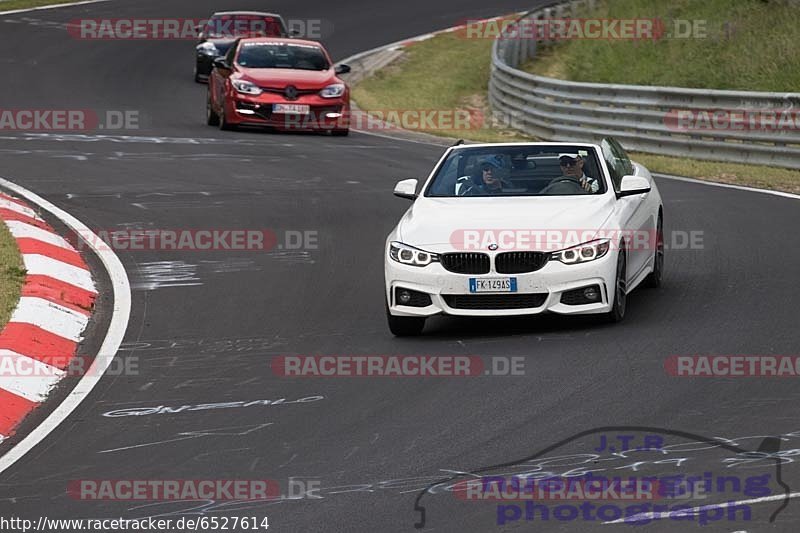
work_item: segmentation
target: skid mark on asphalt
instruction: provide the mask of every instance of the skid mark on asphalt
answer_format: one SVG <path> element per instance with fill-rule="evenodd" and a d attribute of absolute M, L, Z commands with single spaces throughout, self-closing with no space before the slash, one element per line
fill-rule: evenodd
<path fill-rule="evenodd" d="M 259 271 L 263 269 L 252 260 L 248 259 L 227 259 L 229 260 L 217 261 L 201 261 L 200 265 L 213 273 L 227 273 L 246 272 Z"/>
<path fill-rule="evenodd" d="M 176 287 L 199 286 L 203 284 L 197 273 L 197 266 L 183 261 L 157 261 L 138 264 L 137 270 L 133 272 L 131 286 L 133 291 L 150 291 L 170 287 Z"/>
<path fill-rule="evenodd" d="M 315 264 L 312 254 L 308 251 L 290 250 L 275 250 L 270 252 L 267 254 L 270 258 L 281 262 L 295 264 Z"/>
<path fill-rule="evenodd" d="M 139 263 L 136 270 L 131 275 L 132 279 L 131 288 L 136 291 L 151 291 L 164 288 L 202 286 L 204 282 L 204 278 L 210 275 L 259 271 L 263 268 L 250 259 L 237 259 L 218 260 L 220 261 L 205 260 L 194 263 L 190 263 L 183 261 L 162 261 Z"/>
<path fill-rule="evenodd" d="M 287 345 L 289 340 L 278 336 L 271 337 L 229 338 L 196 338 L 174 339 L 147 339 L 123 343 L 119 351 L 167 351 L 171 353 L 184 351 L 189 354 L 220 354 L 258 352 L 266 351 Z"/>
<path fill-rule="evenodd" d="M 131 203 L 132 206 L 145 210 L 164 210 L 187 209 L 201 209 L 220 208 L 225 207 L 224 202 L 219 201 L 211 202 L 203 202 L 202 199 L 194 202 L 190 201 L 167 201 L 145 202 L 139 202 Z"/>

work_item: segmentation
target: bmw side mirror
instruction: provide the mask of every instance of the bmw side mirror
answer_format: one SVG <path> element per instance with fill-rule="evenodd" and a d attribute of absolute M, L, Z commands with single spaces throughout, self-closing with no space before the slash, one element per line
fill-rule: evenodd
<path fill-rule="evenodd" d="M 416 192 L 418 181 L 417 179 L 406 179 L 398 182 L 395 187 L 394 191 L 394 195 L 406 199 L 415 200 L 418 196 Z"/>
<path fill-rule="evenodd" d="M 343 64 L 335 67 L 335 72 L 337 75 L 346 74 L 351 72 L 351 68 L 349 65 Z"/>
<path fill-rule="evenodd" d="M 618 197 L 623 197 L 647 193 L 651 191 L 651 185 L 648 179 L 640 176 L 626 175 L 621 180 L 620 192 L 618 193 Z"/>

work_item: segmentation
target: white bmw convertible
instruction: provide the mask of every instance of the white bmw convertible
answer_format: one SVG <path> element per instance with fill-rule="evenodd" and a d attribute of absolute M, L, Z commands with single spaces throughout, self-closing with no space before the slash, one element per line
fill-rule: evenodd
<path fill-rule="evenodd" d="M 530 143 L 462 145 L 449 147 L 419 191 L 416 178 L 398 182 L 394 194 L 414 201 L 387 239 L 385 253 L 385 293 L 389 328 L 395 336 L 418 335 L 423 331 L 426 318 L 433 315 L 482 316 L 531 315 L 546 312 L 565 314 L 601 314 L 618 323 L 625 315 L 627 294 L 642 283 L 655 288 L 661 284 L 664 263 L 663 204 L 655 183 L 646 167 L 632 161 L 614 139 L 604 139 L 599 145 L 578 143 Z"/>

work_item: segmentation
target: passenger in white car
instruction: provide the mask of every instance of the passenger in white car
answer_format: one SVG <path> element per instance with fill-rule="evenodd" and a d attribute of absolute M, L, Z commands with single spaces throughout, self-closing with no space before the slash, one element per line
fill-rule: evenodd
<path fill-rule="evenodd" d="M 486 159 L 479 164 L 477 174 L 468 179 L 461 178 L 457 186 L 457 195 L 461 196 L 472 195 L 480 196 L 485 195 L 502 194 L 505 183 L 500 177 L 496 175 L 496 171 L 501 168 L 494 159 Z"/>

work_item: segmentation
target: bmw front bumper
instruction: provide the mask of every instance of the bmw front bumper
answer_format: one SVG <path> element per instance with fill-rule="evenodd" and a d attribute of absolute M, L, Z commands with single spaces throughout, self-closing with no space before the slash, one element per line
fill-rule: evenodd
<path fill-rule="evenodd" d="M 502 316 L 531 315 L 547 312 L 563 314 L 594 314 L 609 312 L 613 303 L 613 289 L 615 285 L 617 250 L 611 250 L 603 257 L 586 263 L 567 265 L 552 259 L 536 272 L 520 274 L 502 274 L 494 272 L 494 257 L 492 257 L 492 269 L 489 273 L 481 275 L 455 273 L 448 271 L 439 263 L 435 262 L 423 267 L 402 264 L 389 257 L 387 249 L 385 257 L 385 272 L 386 298 L 392 315 L 425 317 L 440 314 L 460 316 Z M 474 294 L 470 292 L 470 278 L 516 278 L 516 292 L 490 293 L 492 298 L 483 298 L 487 293 Z M 572 305 L 561 302 L 564 292 L 593 286 L 599 286 L 599 297 L 595 303 Z M 400 304 L 395 296 L 397 288 L 408 289 L 429 295 L 431 304 L 424 307 Z M 519 307 L 520 302 L 531 302 L 532 307 Z M 541 297 L 526 298 L 522 295 L 541 295 Z M 504 307 L 504 298 L 509 304 Z"/>

